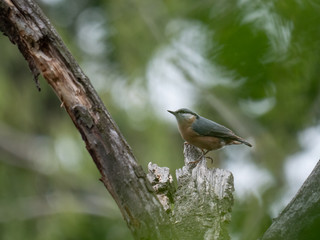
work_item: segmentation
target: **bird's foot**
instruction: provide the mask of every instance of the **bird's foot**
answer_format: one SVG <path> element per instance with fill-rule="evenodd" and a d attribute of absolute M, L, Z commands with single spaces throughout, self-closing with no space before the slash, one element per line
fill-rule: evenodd
<path fill-rule="evenodd" d="M 187 164 L 194 164 L 198 163 L 201 159 L 199 159 L 195 161 L 191 161 Z"/>
<path fill-rule="evenodd" d="M 198 159 L 194 161 L 190 161 L 189 164 L 196 164 L 197 163 L 203 158 L 204 154 L 202 154 Z"/>
<path fill-rule="evenodd" d="M 211 164 L 213 164 L 214 161 L 212 157 L 208 156 L 206 156 L 206 158 L 211 160 Z"/>
<path fill-rule="evenodd" d="M 213 162 L 213 158 L 209 156 L 205 156 L 208 152 L 204 152 L 203 150 L 203 153 L 198 159 L 194 161 L 190 161 L 189 164 L 196 164 L 197 163 L 204 157 L 207 159 L 210 159 L 212 164 Z"/>

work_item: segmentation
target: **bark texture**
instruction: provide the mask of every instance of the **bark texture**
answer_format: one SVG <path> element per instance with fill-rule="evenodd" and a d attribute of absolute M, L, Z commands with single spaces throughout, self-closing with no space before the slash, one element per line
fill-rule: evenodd
<path fill-rule="evenodd" d="M 197 164 L 191 164 L 189 163 L 201 156 L 202 152 L 198 149 L 189 144 L 185 144 L 184 153 L 186 165 L 176 171 L 177 183 L 177 189 L 173 190 L 170 183 L 172 178 L 168 174 L 167 168 L 161 168 L 153 164 L 149 164 L 149 170 L 148 179 L 157 179 L 152 181 L 161 185 L 153 184 L 156 189 L 161 189 L 161 191 L 156 191 L 159 199 L 167 199 L 162 202 L 166 208 L 172 200 L 173 206 L 170 212 L 171 216 L 170 220 L 175 232 L 180 239 L 188 240 L 199 239 L 221 240 L 230 239 L 227 229 L 228 224 L 231 220 L 231 210 L 233 203 L 233 196 L 234 186 L 232 173 L 226 170 L 216 168 L 208 169 L 205 157 Z"/>
<path fill-rule="evenodd" d="M 185 144 L 184 154 L 185 156 L 185 165 L 183 168 L 176 170 L 176 173 L 178 185 L 174 200 L 175 204 L 173 215 L 173 220 L 179 236 L 184 236 L 180 239 L 229 239 L 229 235 L 227 229 L 228 224 L 231 220 L 231 210 L 233 203 L 233 196 L 234 186 L 232 173 L 226 170 L 216 168 L 208 169 L 205 157 L 197 164 L 188 164 L 198 158 L 202 153 L 200 150 L 188 144 Z"/>
<path fill-rule="evenodd" d="M 320 161 L 318 161 L 317 165 L 299 190 L 296 195 L 281 213 L 278 218 L 275 219 L 263 236 L 261 240 L 301 240 L 313 240 L 320 239 L 320 169 Z"/>

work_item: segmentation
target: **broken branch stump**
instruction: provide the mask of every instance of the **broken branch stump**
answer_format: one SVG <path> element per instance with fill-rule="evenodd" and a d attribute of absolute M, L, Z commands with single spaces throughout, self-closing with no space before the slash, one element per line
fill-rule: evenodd
<path fill-rule="evenodd" d="M 173 181 L 168 168 L 164 167 L 160 167 L 155 164 L 149 163 L 148 167 L 149 169 L 148 178 L 153 186 L 156 193 L 165 210 L 170 214 L 170 220 L 178 239 L 204 239 L 223 240 L 230 239 L 227 229 L 228 224 L 231 220 L 231 211 L 233 203 L 233 197 L 234 185 L 232 173 L 226 170 L 215 168 L 207 168 L 205 156 L 198 164 L 188 164 L 195 160 L 202 154 L 200 150 L 186 143 L 184 149 L 185 165 L 180 169 L 176 170 L 177 184 L 177 188 L 173 188 Z"/>

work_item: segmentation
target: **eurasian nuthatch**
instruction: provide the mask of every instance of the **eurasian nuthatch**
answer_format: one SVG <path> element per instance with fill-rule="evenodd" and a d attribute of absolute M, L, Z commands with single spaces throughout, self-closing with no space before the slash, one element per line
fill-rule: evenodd
<path fill-rule="evenodd" d="M 198 160 L 193 162 L 193 163 L 197 162 L 205 155 L 210 151 L 219 149 L 227 145 L 240 144 L 242 143 L 250 147 L 253 146 L 242 138 L 236 135 L 229 129 L 215 122 L 200 116 L 200 115 L 185 108 L 183 108 L 176 111 L 172 111 L 168 110 L 169 113 L 173 114 L 176 118 L 181 136 L 186 141 L 190 144 L 195 146 L 201 149 L 203 153 Z"/>

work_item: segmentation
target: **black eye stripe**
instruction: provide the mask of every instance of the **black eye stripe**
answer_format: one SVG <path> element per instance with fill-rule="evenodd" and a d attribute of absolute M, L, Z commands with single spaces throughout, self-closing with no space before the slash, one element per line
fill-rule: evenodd
<path fill-rule="evenodd" d="M 178 114 L 190 114 L 196 116 L 197 116 L 197 114 L 193 112 L 188 109 L 180 109 L 175 112 Z"/>

